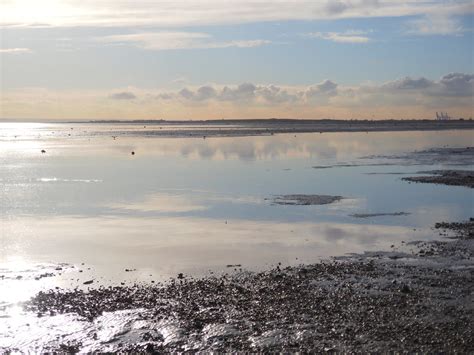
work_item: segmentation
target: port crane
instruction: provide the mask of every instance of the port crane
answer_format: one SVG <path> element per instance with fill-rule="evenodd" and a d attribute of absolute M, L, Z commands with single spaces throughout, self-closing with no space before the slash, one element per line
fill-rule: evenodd
<path fill-rule="evenodd" d="M 437 111 L 436 113 L 436 117 L 438 121 L 446 120 L 450 120 L 451 118 L 446 111 L 444 114 L 443 112 L 438 113 Z"/>

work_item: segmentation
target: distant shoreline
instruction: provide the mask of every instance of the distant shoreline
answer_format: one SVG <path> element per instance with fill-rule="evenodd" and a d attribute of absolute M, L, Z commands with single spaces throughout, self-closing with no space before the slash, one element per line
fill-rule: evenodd
<path fill-rule="evenodd" d="M 323 124 L 336 124 L 340 125 L 349 124 L 373 124 L 377 125 L 382 124 L 425 124 L 450 125 L 458 123 L 465 124 L 469 124 L 474 128 L 474 121 L 471 119 L 461 119 L 441 121 L 428 119 L 383 119 L 379 120 L 357 119 L 300 119 L 278 118 L 268 118 L 266 119 L 221 119 L 199 120 L 166 120 L 162 119 L 150 120 L 83 120 L 85 121 L 74 120 L 60 123 L 88 123 L 111 124 L 150 124 L 173 125 L 187 125 L 191 124 L 208 125 L 257 125 L 302 124 L 306 125 Z"/>
<path fill-rule="evenodd" d="M 470 120 L 443 121 L 427 120 L 386 120 L 380 121 L 332 120 L 308 120 L 274 119 L 234 120 L 185 121 L 91 121 L 87 124 L 111 124 L 135 127 L 138 125 L 142 126 L 139 134 L 144 136 L 167 137 L 229 137 L 262 136 L 278 134 L 315 133 L 344 132 L 384 132 L 407 131 L 430 131 L 453 130 L 469 130 L 474 129 L 474 121 Z M 139 132 L 135 129 L 131 130 L 121 127 L 117 129 L 117 135 L 135 135 Z"/>
<path fill-rule="evenodd" d="M 336 120 L 326 119 L 316 120 L 310 119 L 306 120 L 300 119 L 222 119 L 220 120 L 191 120 L 183 121 L 169 120 L 105 120 L 58 122 L 47 122 L 47 124 L 117 125 L 112 132 L 106 133 L 118 136 L 174 137 L 184 138 L 189 137 L 230 137 L 263 136 L 278 134 L 316 133 L 343 132 L 386 132 L 409 131 L 474 130 L 474 120 L 448 120 L 444 121 L 432 120 Z"/>
<path fill-rule="evenodd" d="M 260 124 L 304 124 L 308 125 L 315 124 L 382 124 L 389 124 L 412 123 L 450 125 L 459 123 L 467 125 L 474 125 L 473 118 L 465 119 L 464 118 L 441 121 L 433 119 L 326 119 L 316 119 L 282 118 L 248 118 L 206 119 L 198 119 L 194 120 L 190 119 L 177 120 L 155 119 L 84 119 L 61 120 L 49 119 L 38 119 L 26 118 L 22 119 L 0 118 L 0 123 L 33 123 L 84 124 L 88 123 L 107 124 L 142 124 L 183 125 L 194 124 L 207 125 L 211 124 L 216 125 L 223 125 L 246 124 L 251 125 Z"/>

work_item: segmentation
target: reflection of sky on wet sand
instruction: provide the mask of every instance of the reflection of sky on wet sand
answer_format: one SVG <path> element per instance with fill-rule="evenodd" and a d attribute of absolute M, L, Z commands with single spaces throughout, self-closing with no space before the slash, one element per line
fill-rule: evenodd
<path fill-rule="evenodd" d="M 116 126 L 108 125 L 11 124 L 3 123 L 0 127 L 0 146 L 3 156 L 14 155 L 25 158 L 31 155 L 36 156 L 39 149 L 48 149 L 48 155 L 81 156 L 88 154 L 100 155 L 110 157 L 116 155 L 120 156 L 133 150 L 143 156 L 180 156 L 186 158 L 224 160 L 232 159 L 253 160 L 309 158 L 325 160 L 330 159 L 344 160 L 372 154 L 391 154 L 447 145 L 462 146 L 473 145 L 469 131 L 379 132 L 367 134 L 359 132 L 351 133 L 319 133 L 285 134 L 271 136 L 235 137 L 230 139 L 225 137 L 197 138 L 156 138 L 133 136 L 122 136 L 113 141 L 112 136 L 97 135 L 96 132 L 112 131 Z"/>
<path fill-rule="evenodd" d="M 240 264 L 250 268 L 260 268 L 281 262 L 285 264 L 295 264 L 314 261 L 328 256 L 374 249 L 386 247 L 394 242 L 416 238 L 426 238 L 431 234 L 425 230 L 414 232 L 412 228 L 397 226 L 301 222 L 295 223 L 236 220 L 221 221 L 213 219 L 176 217 L 172 218 L 101 218 L 58 217 L 41 220 L 26 218 L 4 223 L 4 241 L 8 246 L 17 243 L 22 244 L 22 250 L 3 249 L 8 254 L 19 253 L 44 262 L 48 261 L 59 262 L 66 260 L 72 263 L 94 265 L 106 273 L 109 267 L 113 273 L 121 273 L 125 267 L 151 269 L 156 277 L 174 275 L 178 272 L 204 272 L 210 269 L 225 269 L 226 264 Z M 29 228 L 21 229 L 19 225 L 34 225 L 34 231 Z"/>
<path fill-rule="evenodd" d="M 457 220 L 472 217 L 473 191 L 466 188 L 405 183 L 398 175 L 384 173 L 410 173 L 444 166 L 360 166 L 341 169 L 312 169 L 317 165 L 328 165 L 357 161 L 359 157 L 374 154 L 392 154 L 448 145 L 461 147 L 473 144 L 470 131 L 298 134 L 233 138 L 163 138 L 119 137 L 115 140 L 104 134 L 111 126 L 71 125 L 32 125 L 7 126 L 0 126 L 0 266 L 6 270 L 22 263 L 86 263 L 106 278 L 150 280 L 150 273 L 156 280 L 182 272 L 196 274 L 225 269 L 226 264 L 241 264 L 245 267 L 259 269 L 278 263 L 293 264 L 346 253 L 385 248 L 398 241 L 433 237 L 428 228 L 440 220 Z M 341 195 L 346 198 L 328 206 L 276 206 L 271 203 L 272 196 L 284 194 L 310 194 Z M 408 216 L 387 216 L 364 219 L 352 218 L 350 214 L 408 212 Z M 77 285 L 65 275 L 42 279 L 39 284 Z M 135 273 L 124 273 L 124 268 L 138 268 Z M 93 274 L 74 275 L 81 280 Z M 9 286 L 24 282 L 9 280 Z M 93 134 L 92 129 L 102 130 L 101 134 Z"/>

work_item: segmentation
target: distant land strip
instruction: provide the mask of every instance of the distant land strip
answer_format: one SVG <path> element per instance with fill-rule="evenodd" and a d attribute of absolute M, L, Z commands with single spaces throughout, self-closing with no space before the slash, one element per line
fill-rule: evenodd
<path fill-rule="evenodd" d="M 222 137 L 257 136 L 290 133 L 357 132 L 424 131 L 459 130 L 469 130 L 474 129 L 474 120 L 448 120 L 444 121 L 428 120 L 328 120 L 265 119 L 226 119 L 224 120 L 199 120 L 177 121 L 155 120 L 142 120 L 124 121 L 118 120 L 102 121 L 88 121 L 87 124 L 113 124 L 122 126 L 115 129 L 117 135 L 163 136 L 178 137 Z M 137 131 L 135 127 L 129 130 L 125 126 L 131 126 L 142 125 L 141 129 Z"/>

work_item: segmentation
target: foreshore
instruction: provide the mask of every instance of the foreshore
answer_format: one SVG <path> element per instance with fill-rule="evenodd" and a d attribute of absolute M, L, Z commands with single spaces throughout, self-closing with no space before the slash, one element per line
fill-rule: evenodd
<path fill-rule="evenodd" d="M 102 287 L 89 290 L 54 290 L 40 293 L 26 304 L 26 308 L 41 317 L 62 314 L 75 314 L 82 322 L 90 324 L 87 333 L 45 344 L 40 351 L 136 351 L 151 352 L 214 351 L 311 351 L 376 352 L 380 351 L 423 352 L 472 352 L 474 348 L 474 310 L 472 296 L 474 290 L 473 245 L 474 223 L 472 219 L 463 223 L 439 223 L 432 231 L 450 239 L 393 246 L 391 251 L 366 253 L 331 259 L 317 264 L 273 269 L 258 273 L 240 271 L 216 277 L 212 276 L 198 279 L 181 275 L 165 284 L 138 284 L 131 286 Z M 111 338 L 104 338 L 102 326 L 112 316 L 118 329 L 113 330 Z"/>
<path fill-rule="evenodd" d="M 406 228 L 392 239 L 393 245 L 382 250 L 329 258 L 306 261 L 304 265 L 285 267 L 275 264 L 255 272 L 249 271 L 232 261 L 225 274 L 209 274 L 200 278 L 177 272 L 168 282 L 153 278 L 136 284 L 117 281 L 105 284 L 100 274 L 82 279 L 76 278 L 67 286 L 38 293 L 26 303 L 5 304 L 0 324 L 0 353 L 91 352 L 301 352 L 474 352 L 474 261 L 474 220 L 465 214 L 461 222 L 430 222 L 425 241 L 412 242 Z M 467 168 L 472 166 L 473 147 L 440 147 L 393 155 L 370 155 L 355 163 L 312 167 L 319 169 L 368 165 L 446 165 Z M 474 184 L 472 170 L 449 170 L 413 171 L 401 179 L 411 182 L 455 186 L 468 196 Z M 278 206 L 303 206 L 332 204 L 345 199 L 343 195 L 286 194 L 269 197 L 268 203 Z M 362 211 L 351 218 L 397 217 L 411 216 L 411 211 Z M 52 277 L 53 273 L 38 275 L 33 282 Z M 129 264 L 125 272 L 137 271 L 139 265 Z M 400 174 L 397 170 L 370 174 Z M 472 213 L 472 204 L 468 204 L 466 208 Z M 79 273 L 88 266 L 81 264 Z M 62 265 L 55 269 L 62 273 Z M 341 242 L 340 238 L 328 242 Z"/>

